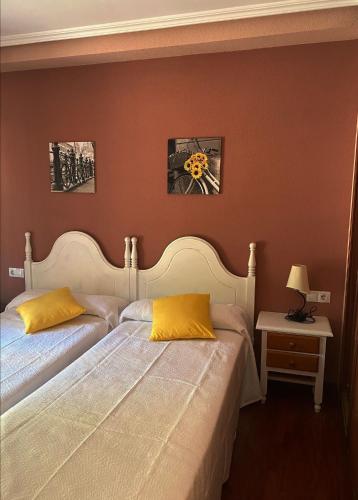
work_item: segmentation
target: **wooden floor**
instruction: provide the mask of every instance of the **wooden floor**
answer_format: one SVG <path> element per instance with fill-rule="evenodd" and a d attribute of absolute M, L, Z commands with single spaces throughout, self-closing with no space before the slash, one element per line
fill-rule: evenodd
<path fill-rule="evenodd" d="M 351 485 L 348 475 L 341 418 L 336 397 L 332 394 L 325 395 L 325 400 L 320 415 L 313 412 L 312 389 L 308 386 L 270 382 L 269 387 L 269 396 L 265 405 L 258 403 L 242 409 L 240 414 L 239 429 L 239 437 L 236 442 L 232 462 L 230 478 L 223 488 L 222 500 L 352 500 Z"/>

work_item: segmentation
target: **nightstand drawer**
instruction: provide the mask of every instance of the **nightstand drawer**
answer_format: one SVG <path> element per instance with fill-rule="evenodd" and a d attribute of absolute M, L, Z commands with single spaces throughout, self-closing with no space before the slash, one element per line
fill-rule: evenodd
<path fill-rule="evenodd" d="M 320 353 L 319 352 L 319 346 L 320 342 L 318 337 L 311 337 L 300 335 L 292 335 L 285 333 L 268 332 L 267 339 L 267 348 L 269 349 L 300 352 L 316 354 Z"/>
<path fill-rule="evenodd" d="M 267 351 L 267 355 L 266 366 L 273 368 L 280 368 L 301 371 L 314 372 L 318 372 L 318 364 L 319 360 L 318 357 L 305 355 L 303 354 L 289 353 L 277 351 Z"/>

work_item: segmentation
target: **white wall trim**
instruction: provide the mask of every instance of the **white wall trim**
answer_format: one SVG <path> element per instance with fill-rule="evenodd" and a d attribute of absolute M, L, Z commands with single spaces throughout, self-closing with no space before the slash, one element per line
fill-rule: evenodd
<path fill-rule="evenodd" d="M 148 18 L 126 21 L 45 31 L 12 35 L 2 36 L 0 46 L 9 46 L 81 38 L 126 33 L 192 25 L 205 23 L 226 21 L 275 15 L 354 6 L 358 6 L 358 0 L 281 0 L 281 1 L 262 4 L 258 4 L 189 13 Z"/>

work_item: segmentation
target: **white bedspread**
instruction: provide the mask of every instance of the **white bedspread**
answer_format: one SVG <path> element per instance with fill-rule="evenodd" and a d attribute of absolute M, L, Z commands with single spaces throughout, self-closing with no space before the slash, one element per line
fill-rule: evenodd
<path fill-rule="evenodd" d="M 247 360 L 252 355 L 247 338 L 231 331 L 216 330 L 217 340 L 207 341 L 196 340 L 168 342 L 148 342 L 151 323 L 132 321 L 120 325 L 80 358 L 30 396 L 2 416 L 1 499 L 6 500 L 21 499 L 64 499 L 215 500 L 220 498 L 221 484 L 227 477 L 239 408 L 241 384 L 253 367 Z M 248 392 L 250 399 L 260 399 L 257 374 L 251 372 L 251 380 L 257 380 Z"/>
<path fill-rule="evenodd" d="M 29 335 L 24 334 L 24 324 L 14 309 L 9 309 L 0 315 L 1 326 L 0 349 L 1 364 L 0 389 L 1 397 L 0 401 L 1 413 L 3 413 L 36 389 L 68 365 L 108 333 L 109 326 L 107 321 L 98 317 L 86 315 L 82 315 L 75 319 L 44 331 Z"/>

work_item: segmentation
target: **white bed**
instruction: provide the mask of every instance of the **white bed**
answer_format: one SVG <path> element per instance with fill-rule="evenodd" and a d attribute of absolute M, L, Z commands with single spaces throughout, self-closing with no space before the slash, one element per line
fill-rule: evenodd
<path fill-rule="evenodd" d="M 212 500 L 220 499 L 222 483 L 227 479 L 240 405 L 260 400 L 261 395 L 250 337 L 250 308 L 241 311 L 238 306 L 213 306 L 212 315 L 217 339 L 162 342 L 149 342 L 150 316 L 138 306 L 141 302 L 129 305 L 122 314 L 125 321 L 63 371 L 2 416 L 1 499 L 69 499 Z M 224 278 L 223 269 L 208 267 L 203 277 L 200 264 L 197 272 L 191 268 L 191 284 L 175 284 L 178 293 L 204 287 L 210 274 L 212 282 L 211 292 L 214 302 L 223 302 L 222 289 L 235 288 L 233 274 L 229 285 Z M 160 268 L 168 257 L 171 270 L 185 276 L 187 266 L 179 257 L 194 244 L 200 261 L 207 263 L 219 259 L 214 252 L 207 261 L 209 245 L 199 239 L 174 242 L 160 262 Z M 134 283 L 148 278 L 154 271 L 134 271 Z M 157 295 L 163 295 L 168 284 L 156 277 Z M 248 300 L 247 295 L 236 294 L 241 303 Z M 249 317 L 249 323 L 245 323 L 245 312 Z"/>
<path fill-rule="evenodd" d="M 88 235 L 78 232 L 67 232 L 57 239 L 48 257 L 43 262 L 32 262 L 30 236 L 26 233 L 26 247 L 25 278 L 27 291 L 14 299 L 1 315 L 0 354 L 1 358 L 0 385 L 1 397 L 0 401 L 1 413 L 3 413 L 59 372 L 102 338 L 118 324 L 119 313 L 127 305 L 129 297 L 129 264 L 126 269 L 116 268 L 106 261 L 96 242 Z M 89 313 L 55 327 L 29 335 L 25 335 L 23 321 L 16 312 L 16 307 L 25 301 L 40 295 L 48 290 L 68 285 L 72 291 L 86 292 L 74 296 L 84 305 Z M 130 252 L 129 245 L 129 238 L 126 238 L 126 258 Z"/>

